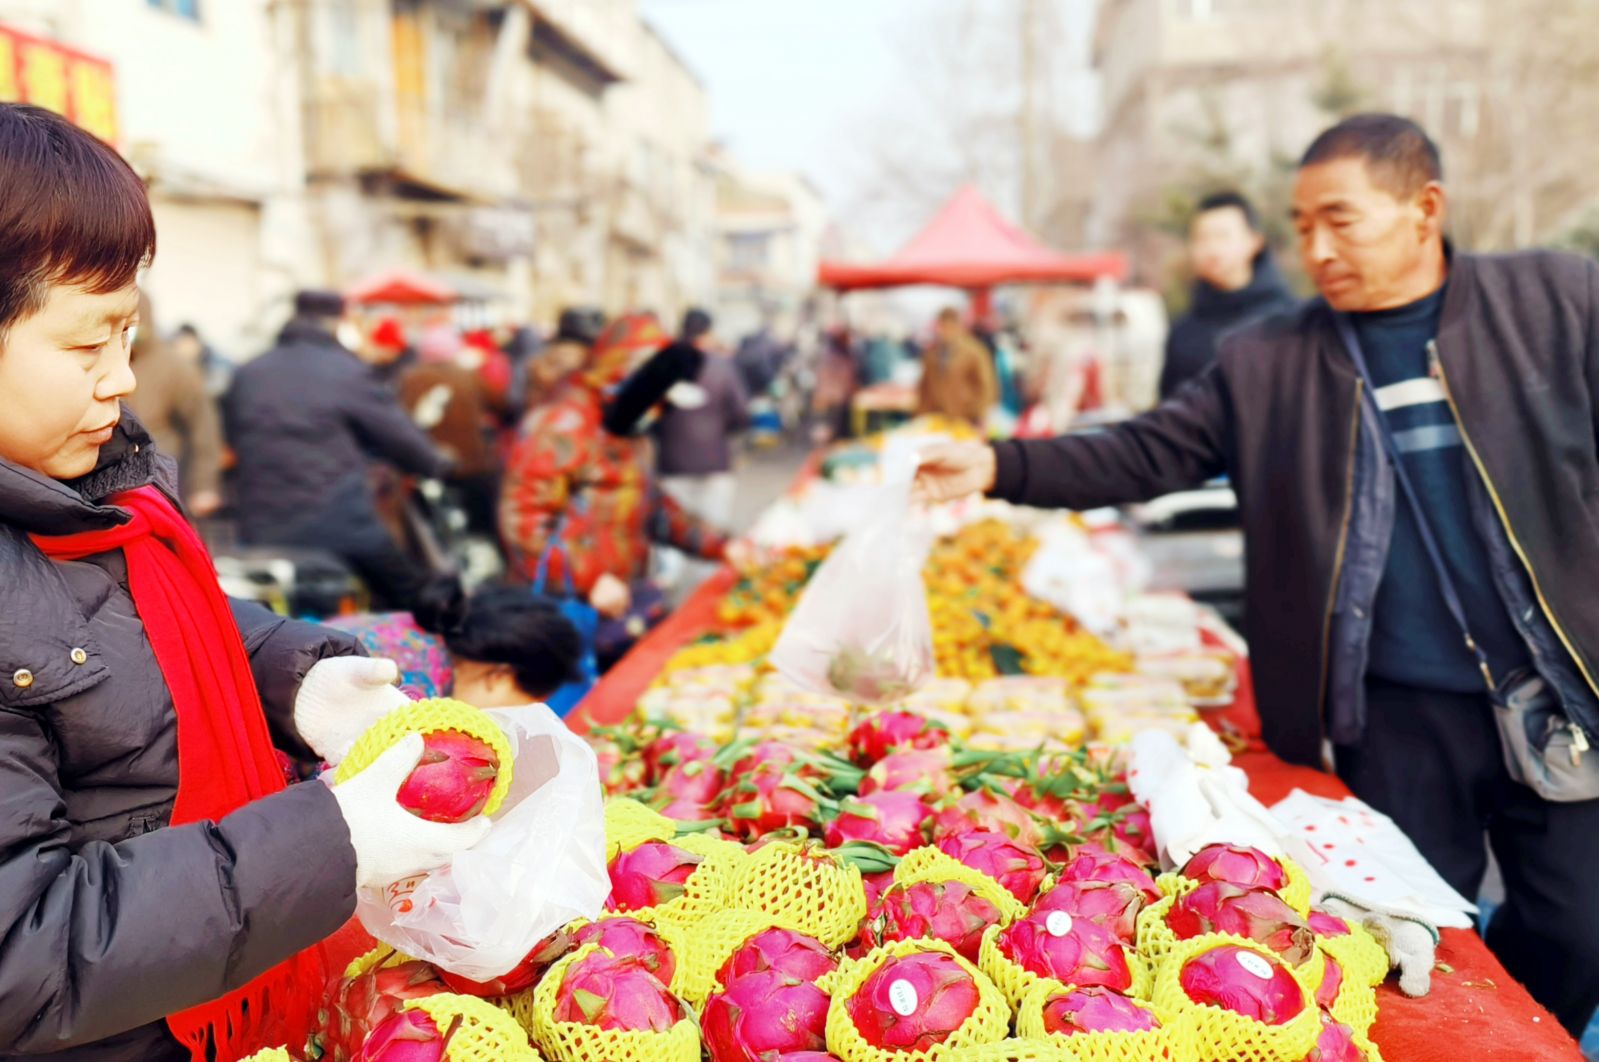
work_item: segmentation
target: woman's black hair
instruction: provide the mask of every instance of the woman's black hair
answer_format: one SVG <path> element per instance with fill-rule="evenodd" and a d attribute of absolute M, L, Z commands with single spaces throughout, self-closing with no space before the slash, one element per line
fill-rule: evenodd
<path fill-rule="evenodd" d="M 421 628 L 442 637 L 452 657 L 476 662 L 510 666 L 518 686 L 530 696 L 541 700 L 579 677 L 584 645 L 576 627 L 561 613 L 555 600 L 518 587 L 488 587 L 466 595 L 457 579 L 437 580 L 424 588 L 412 613 Z"/>

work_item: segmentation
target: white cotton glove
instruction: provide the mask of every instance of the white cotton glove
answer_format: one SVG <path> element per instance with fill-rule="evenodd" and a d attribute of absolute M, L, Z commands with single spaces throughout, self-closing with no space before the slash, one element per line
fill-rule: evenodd
<path fill-rule="evenodd" d="M 446 865 L 453 857 L 479 843 L 492 828 L 489 817 L 481 815 L 463 823 L 436 823 L 411 814 L 396 801 L 398 791 L 422 757 L 425 743 L 418 733 L 404 737 L 353 778 L 332 788 L 348 827 L 357 862 L 357 886 L 385 885 Z"/>
<path fill-rule="evenodd" d="M 1362 925 L 1387 952 L 1391 968 L 1399 970 L 1398 986 L 1405 995 L 1415 998 L 1423 997 L 1430 992 L 1430 977 L 1436 963 L 1437 929 L 1422 921 L 1364 908 L 1336 896 L 1326 896 L 1320 904 L 1323 908 L 1347 921 Z"/>
<path fill-rule="evenodd" d="M 394 685 L 400 676 L 394 660 L 351 656 L 323 659 L 312 667 L 303 681 L 295 701 L 294 724 L 301 738 L 329 764 L 335 765 L 342 760 L 356 740 L 379 719 L 411 701 Z"/>

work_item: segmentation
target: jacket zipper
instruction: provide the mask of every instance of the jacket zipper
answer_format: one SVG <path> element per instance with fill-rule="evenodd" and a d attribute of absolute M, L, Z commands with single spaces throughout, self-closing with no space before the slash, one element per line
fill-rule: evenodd
<path fill-rule="evenodd" d="M 1326 711 L 1328 692 L 1327 688 L 1330 665 L 1330 637 L 1334 610 L 1346 553 L 1347 540 L 1352 518 L 1353 499 L 1362 405 L 1364 397 L 1364 381 L 1356 379 L 1356 400 L 1351 424 L 1344 505 L 1339 537 L 1334 560 L 1334 568 L 1325 611 L 1321 657 L 1321 679 L 1319 688 L 1318 717 L 1321 742 L 1325 742 L 1327 736 Z"/>
<path fill-rule="evenodd" d="M 1599 698 L 1599 686 L 1557 619 L 1542 591 L 1538 576 L 1515 533 L 1504 505 L 1467 431 L 1449 385 L 1436 340 L 1431 340 L 1428 345 L 1430 367 L 1437 376 L 1454 420 L 1478 474 L 1493 503 L 1496 513 L 1517 556 L 1528 575 L 1541 610 L 1594 694 Z M 1574 765 L 1578 764 L 1582 756 L 1589 748 L 1589 739 L 1579 724 L 1568 719 L 1567 728 L 1572 738 L 1571 756 Z"/>

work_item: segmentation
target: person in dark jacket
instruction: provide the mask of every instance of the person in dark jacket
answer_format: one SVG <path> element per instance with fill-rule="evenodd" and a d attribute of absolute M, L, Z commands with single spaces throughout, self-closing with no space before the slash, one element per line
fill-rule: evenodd
<path fill-rule="evenodd" d="M 1291 308 L 1295 302 L 1273 260 L 1253 205 L 1237 192 L 1219 192 L 1202 199 L 1191 222 L 1188 247 L 1190 263 L 1195 276 L 1190 310 L 1174 322 L 1167 338 L 1165 360 L 1159 386 L 1160 398 L 1167 398 L 1215 361 L 1218 340 L 1229 332 L 1262 317 Z"/>
<path fill-rule="evenodd" d="M 234 485 L 241 537 L 247 544 L 317 548 L 337 554 L 368 584 L 380 608 L 407 609 L 427 578 L 420 565 L 406 556 L 379 518 L 369 479 L 369 461 L 382 461 L 409 475 L 438 479 L 448 474 L 452 466 L 407 415 L 394 394 L 335 336 L 345 308 L 342 297 L 333 292 L 305 291 L 296 296 L 296 312 L 273 349 L 238 370 L 224 406 L 225 427 L 236 458 Z"/>
<path fill-rule="evenodd" d="M 1327 752 L 1354 793 L 1393 818 L 1457 892 L 1475 898 L 1486 868 L 1485 832 L 1504 873 L 1508 898 L 1488 926 L 1488 943 L 1512 973 L 1574 1033 L 1581 1033 L 1599 1001 L 1599 914 L 1591 887 L 1599 872 L 1599 800 L 1548 801 L 1510 775 L 1485 681 L 1502 693 L 1534 678 L 1553 693 L 1552 727 L 1579 766 L 1599 732 L 1599 534 L 1599 262 L 1545 251 L 1490 257 L 1453 253 L 1442 236 L 1447 199 L 1437 150 L 1421 128 L 1391 115 L 1348 118 L 1312 143 L 1298 172 L 1293 206 L 1302 257 L 1322 297 L 1224 340 L 1217 364 L 1159 408 L 1096 436 L 947 448 L 926 455 L 919 489 L 933 499 L 979 491 L 1026 504 L 1084 509 L 1154 497 L 1226 472 L 1236 485 L 1247 539 L 1248 631 L 1265 738 L 1275 753 L 1297 764 L 1322 764 Z M 1357 335 L 1375 384 L 1374 403 L 1392 432 L 1488 667 L 1481 669 L 1449 611 L 1412 509 L 1400 495 L 1364 386 L 1338 330 L 1340 314 Z"/>
<path fill-rule="evenodd" d="M 482 837 L 483 826 L 426 823 L 400 808 L 394 793 L 420 759 L 421 741 L 405 741 L 345 785 L 289 784 L 276 749 L 306 758 L 338 758 L 359 733 L 397 704 L 394 663 L 364 658 L 351 638 L 224 598 L 204 547 L 177 509 L 175 467 L 121 403 L 135 387 L 128 339 L 137 322 L 137 274 L 155 252 L 154 224 L 142 181 L 111 148 L 51 112 L 25 105 L 0 106 L 0 368 L 0 1061 L 46 1056 L 65 1062 L 172 1062 L 239 1057 L 264 1046 L 299 1041 L 314 1021 L 327 964 L 317 944 L 352 916 L 357 889 L 434 868 Z"/>

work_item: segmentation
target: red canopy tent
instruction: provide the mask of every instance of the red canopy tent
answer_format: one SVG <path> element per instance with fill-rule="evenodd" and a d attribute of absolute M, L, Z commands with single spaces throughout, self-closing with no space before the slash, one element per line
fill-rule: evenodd
<path fill-rule="evenodd" d="M 1092 282 L 1102 277 L 1123 280 L 1128 272 L 1125 256 L 1115 252 L 1071 255 L 1057 253 L 1005 219 L 974 186 L 962 186 L 919 234 L 892 257 L 878 264 L 864 265 L 824 261 L 819 268 L 819 284 L 842 292 L 923 284 L 982 290 L 1005 283 Z"/>
<path fill-rule="evenodd" d="M 355 285 L 346 292 L 346 297 L 352 302 L 360 304 L 447 305 L 457 301 L 458 293 L 448 285 L 417 273 L 402 269 L 394 269 L 373 276 Z"/>

